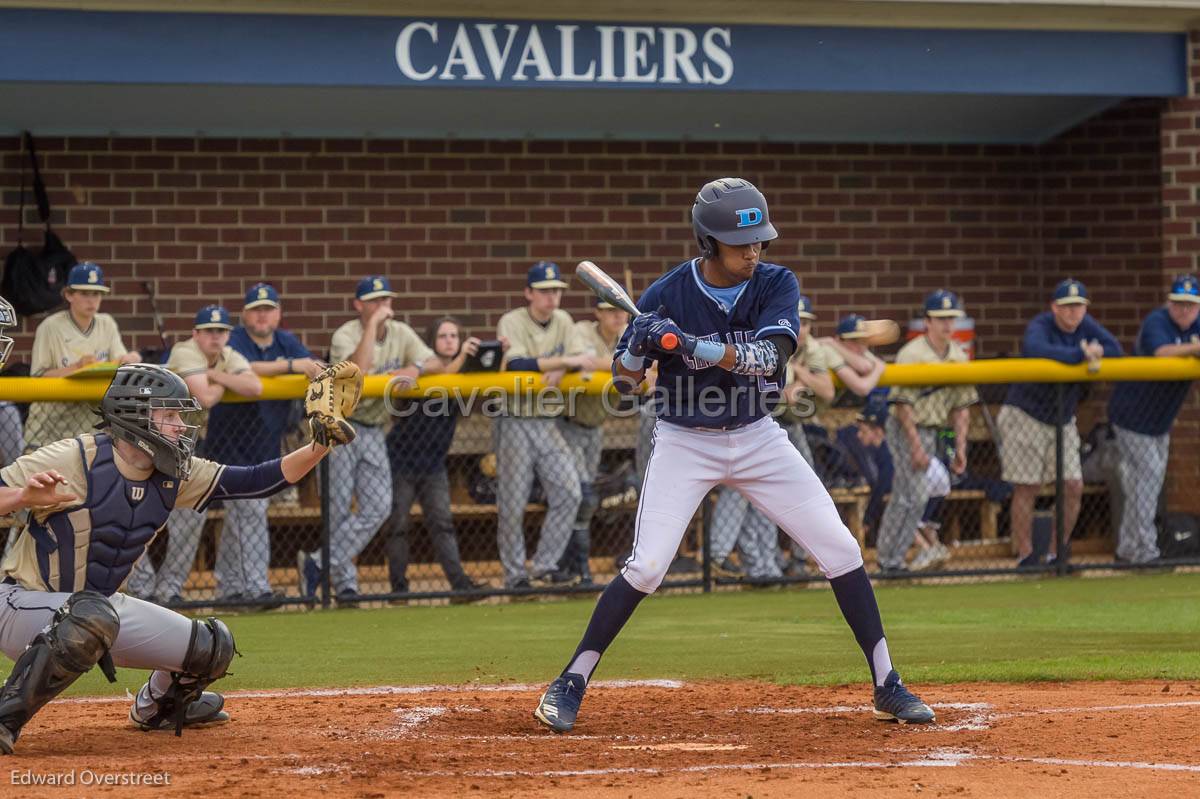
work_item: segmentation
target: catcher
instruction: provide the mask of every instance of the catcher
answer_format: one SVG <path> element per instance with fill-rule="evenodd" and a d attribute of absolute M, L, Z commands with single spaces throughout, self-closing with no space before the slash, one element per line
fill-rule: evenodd
<path fill-rule="evenodd" d="M 0 471 L 0 515 L 28 507 L 31 519 L 0 568 L 0 650 L 17 662 L 0 695 L 0 752 L 9 754 L 23 727 L 37 711 L 96 664 L 115 682 L 114 665 L 152 670 L 128 713 L 133 724 L 144 730 L 163 730 L 228 721 L 222 695 L 204 689 L 225 674 L 236 651 L 232 634 L 220 619 L 195 620 L 117 591 L 175 507 L 205 508 L 212 500 L 268 496 L 301 479 L 336 445 L 352 441 L 355 431 L 344 419 L 355 409 L 363 378 L 354 363 L 344 362 L 327 368 L 311 383 L 304 402 L 314 441 L 280 458 L 253 466 L 225 466 L 193 456 L 196 428 L 184 416 L 201 410 L 182 378 L 162 367 L 135 363 L 119 367 L 100 404 L 97 432 L 43 446 Z"/>

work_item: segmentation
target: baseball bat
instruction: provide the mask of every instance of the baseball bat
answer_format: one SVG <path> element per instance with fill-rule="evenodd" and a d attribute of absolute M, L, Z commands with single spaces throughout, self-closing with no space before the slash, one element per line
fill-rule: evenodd
<path fill-rule="evenodd" d="M 863 326 L 867 334 L 860 340 L 868 346 L 879 346 L 891 344 L 900 339 L 900 326 L 893 320 L 881 319 L 879 320 L 867 320 Z"/>
<path fill-rule="evenodd" d="M 616 281 L 591 261 L 584 260 L 578 263 L 576 269 L 576 276 L 592 290 L 600 299 L 621 309 L 636 317 L 642 314 L 627 291 Z M 660 348 L 668 351 L 676 349 L 679 341 L 674 333 L 665 333 L 659 341 Z"/>
<path fill-rule="evenodd" d="M 169 350 L 170 348 L 160 313 L 157 307 L 154 291 L 150 281 L 143 281 L 143 287 L 147 294 L 155 326 L 158 333 L 164 350 Z"/>

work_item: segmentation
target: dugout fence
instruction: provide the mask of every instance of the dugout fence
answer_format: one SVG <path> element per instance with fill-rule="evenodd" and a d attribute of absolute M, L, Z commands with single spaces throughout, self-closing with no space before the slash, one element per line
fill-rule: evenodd
<path fill-rule="evenodd" d="M 317 472 L 269 500 L 241 500 L 212 506 L 206 513 L 176 512 L 124 590 L 177 608 L 263 607 L 520 599 L 598 591 L 617 573 L 633 542 L 641 477 L 653 445 L 653 397 L 620 398 L 603 375 L 569 376 L 553 391 L 536 374 L 494 373 L 423 379 L 416 390 L 393 391 L 386 377 L 368 378 L 365 396 L 389 398 L 390 424 L 361 430 L 356 443 L 326 460 Z M 1197 532 L 1200 421 L 1186 382 L 1200 376 L 1194 359 L 1124 358 L 1104 361 L 1097 370 L 1032 359 L 982 360 L 966 364 L 887 366 L 880 391 L 909 386 L 927 402 L 945 397 L 949 419 L 968 385 L 978 392 L 955 436 L 952 423 L 906 428 L 893 402 L 884 419 L 864 400 L 840 389 L 833 403 L 780 409 L 777 418 L 828 490 L 848 528 L 862 544 L 871 575 L 883 580 L 971 580 L 1027 574 L 1062 575 L 1097 569 L 1162 569 L 1200 566 Z M 718 487 L 698 507 L 662 588 L 670 590 L 735 590 L 820 582 L 819 568 L 781 530 L 736 492 Z M 0 458 L 8 465 L 26 448 L 89 431 L 108 377 L 101 371 L 91 378 L 0 378 Z M 266 378 L 261 401 L 220 403 L 207 414 L 199 454 L 224 463 L 255 463 L 305 443 L 301 377 Z M 10 545 L 24 519 L 8 519 Z M 966 469 L 954 462 L 960 448 L 966 454 Z M 914 437 L 926 456 L 913 458 Z"/>

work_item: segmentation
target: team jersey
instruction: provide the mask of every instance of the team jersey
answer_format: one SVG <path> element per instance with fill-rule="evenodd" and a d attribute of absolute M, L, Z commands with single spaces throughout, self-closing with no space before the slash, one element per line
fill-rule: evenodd
<path fill-rule="evenodd" d="M 798 382 L 797 371 L 801 366 L 818 375 L 829 373 L 829 356 L 826 349 L 810 335 L 804 346 L 793 355 L 788 364 L 788 382 Z M 779 416 L 780 421 L 790 424 L 801 423 L 812 419 L 822 409 L 828 404 L 806 388 L 798 401 L 784 409 Z"/>
<path fill-rule="evenodd" d="M 39 376 L 50 370 L 72 365 L 88 354 L 98 361 L 110 361 L 119 359 L 127 353 L 117 324 L 111 315 L 97 312 L 87 330 L 81 330 L 76 324 L 69 310 L 61 310 L 48 316 L 37 328 L 31 355 L 31 375 Z M 42 444 L 77 435 L 91 430 L 96 419 L 89 403 L 38 402 L 31 403 L 25 430 L 25 435 L 28 446 L 34 448 Z"/>
<path fill-rule="evenodd" d="M 375 341 L 372 366 L 368 374 L 387 374 L 406 367 L 418 366 L 433 356 L 433 352 L 410 326 L 398 320 L 392 319 L 385 322 L 383 339 Z M 363 325 L 360 319 L 354 319 L 345 323 L 334 332 L 331 344 L 331 362 L 336 363 L 348 359 L 353 355 L 363 337 Z M 388 420 L 388 413 L 384 398 L 363 398 L 351 418 L 355 422 L 371 426 L 380 426 Z"/>
<path fill-rule="evenodd" d="M 662 307 L 684 332 L 702 339 L 731 344 L 747 343 L 773 336 L 786 336 L 795 342 L 798 325 L 799 284 L 790 270 L 775 264 L 760 262 L 750 279 L 743 283 L 731 303 L 721 300 L 700 274 L 699 257 L 679 265 L 651 285 L 639 300 L 638 309 L 648 313 Z M 703 364 L 688 356 L 660 355 L 655 397 L 657 418 L 680 426 L 724 429 L 744 426 L 768 414 L 783 384 L 775 379 L 734 374 L 714 365 Z M 633 326 L 626 330 L 616 351 L 617 358 L 626 350 Z"/>
<path fill-rule="evenodd" d="M 891 389 L 890 402 L 910 404 L 914 424 L 921 427 L 940 427 L 948 425 L 951 412 L 976 403 L 979 399 L 976 387 L 967 385 L 949 386 L 898 386 Z M 964 350 L 953 340 L 949 341 L 945 357 L 939 356 L 932 347 L 927 336 L 922 335 L 905 344 L 898 352 L 895 363 L 900 364 L 925 363 L 965 363 L 969 360 Z"/>
<path fill-rule="evenodd" d="M 594 394 L 582 394 L 574 397 L 574 411 L 573 418 L 577 423 L 590 427 L 597 427 L 603 424 L 608 415 L 603 396 Z M 583 320 L 575 323 L 575 331 L 585 352 L 593 357 L 612 358 L 615 342 L 611 345 L 605 341 L 600 332 L 599 323 L 594 320 Z"/>
<path fill-rule="evenodd" d="M 226 345 L 217 357 L 215 364 L 210 365 L 207 357 L 199 348 L 194 337 L 173 345 L 165 367 L 186 380 L 189 376 L 205 373 L 210 368 L 233 375 L 251 371 L 251 366 L 244 356 Z M 209 411 L 205 410 L 199 413 L 197 439 L 206 437 Z"/>
<path fill-rule="evenodd" d="M 583 353 L 585 348 L 576 332 L 572 318 L 566 311 L 557 308 L 544 326 L 533 319 L 526 306 L 505 313 L 498 322 L 498 337 L 508 339 L 509 346 L 504 356 L 505 369 L 514 359 L 551 357 L 577 355 Z M 561 416 L 563 411 L 563 404 L 556 402 L 542 402 L 533 396 L 512 395 L 506 398 L 508 415 L 521 417 L 540 416 Z"/>
<path fill-rule="evenodd" d="M 1191 387 L 1191 381 L 1156 381 L 1152 382 L 1117 382 L 1109 404 L 1109 420 L 1114 424 L 1142 435 L 1159 436 L 1168 433 Z M 1187 329 L 1180 329 L 1171 319 L 1167 308 L 1161 307 L 1151 312 L 1144 321 L 1135 344 L 1134 356 L 1152 357 L 1161 346 L 1200 343 L 1200 318 Z"/>

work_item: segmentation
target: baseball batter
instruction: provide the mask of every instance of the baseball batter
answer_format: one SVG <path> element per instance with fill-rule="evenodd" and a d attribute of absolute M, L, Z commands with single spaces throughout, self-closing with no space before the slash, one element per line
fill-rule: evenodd
<path fill-rule="evenodd" d="M 702 254 L 672 269 L 649 288 L 638 303 L 644 313 L 632 322 L 618 346 L 614 372 L 618 385 L 626 392 L 641 383 L 649 356 L 659 361 L 659 406 L 654 445 L 637 511 L 632 557 L 600 597 L 584 636 L 561 675 L 550 684 L 533 712 L 538 721 L 559 733 L 572 730 L 588 683 L 600 659 L 640 602 L 659 586 L 701 499 L 717 484 L 736 488 L 808 551 L 830 583 L 840 607 L 866 657 L 874 679 L 875 717 L 904 723 L 934 721 L 934 711 L 905 688 L 892 665 L 878 608 L 857 543 L 841 520 L 831 497 L 781 427 L 767 413 L 784 380 L 787 363 L 797 344 L 799 287 L 795 276 L 785 267 L 759 261 L 763 247 L 776 237 L 764 196 L 748 181 L 726 177 L 707 184 L 699 191 L 692 209 L 693 228 Z M 667 332 L 679 339 L 677 351 L 663 352 L 657 344 Z"/>
<path fill-rule="evenodd" d="M 182 416 L 201 410 L 182 378 L 163 367 L 132 363 L 119 368 L 100 403 L 101 431 L 46 445 L 0 471 L 0 514 L 29 508 L 32 517 L 0 567 L 0 649 L 16 663 L 0 694 L 0 753 L 10 754 L 22 729 L 39 709 L 96 664 L 115 682 L 114 665 L 153 670 L 131 707 L 130 720 L 143 730 L 160 730 L 227 721 L 223 696 L 203 689 L 224 675 L 235 653 L 234 637 L 219 619 L 192 620 L 163 607 L 117 592 L 174 507 L 204 509 L 211 501 L 267 496 L 301 480 L 326 454 L 328 444 L 345 442 L 343 413 L 330 421 L 332 433 L 314 437 L 323 444 L 306 445 L 280 458 L 252 466 L 224 466 L 194 456 L 196 426 Z M 341 410 L 352 408 L 362 382 L 357 369 L 339 365 L 324 372 L 311 393 L 349 398 Z"/>

